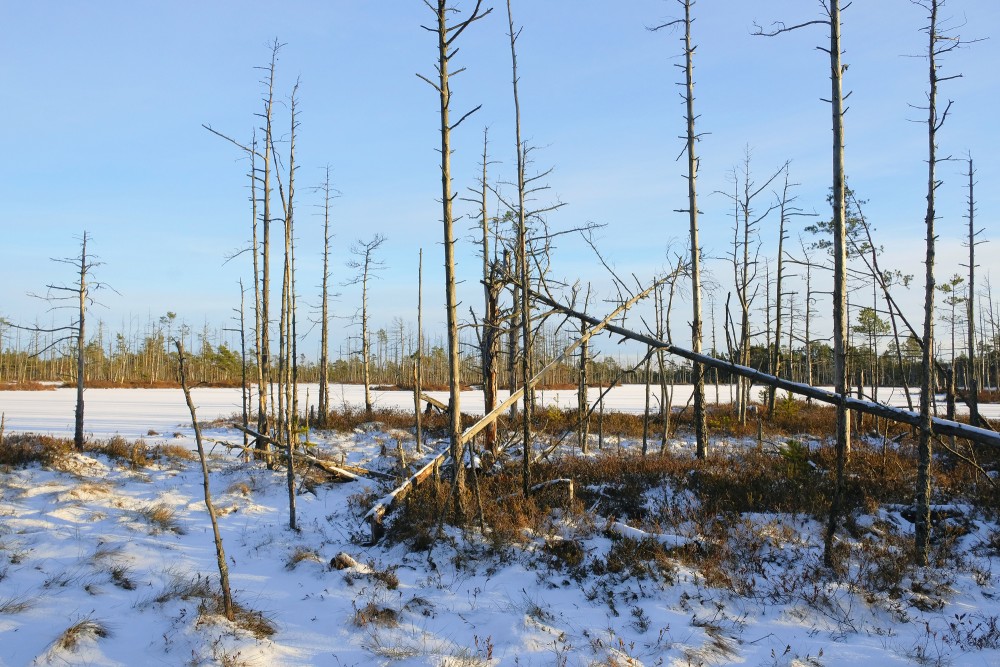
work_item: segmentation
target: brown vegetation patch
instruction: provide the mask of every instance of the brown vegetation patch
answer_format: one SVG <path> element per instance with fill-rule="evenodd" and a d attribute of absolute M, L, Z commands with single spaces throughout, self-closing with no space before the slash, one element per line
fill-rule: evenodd
<path fill-rule="evenodd" d="M 73 441 L 66 439 L 28 433 L 17 433 L 4 436 L 0 448 L 0 464 L 16 467 L 22 467 L 35 463 L 45 466 L 49 466 L 59 459 L 73 451 Z"/>
<path fill-rule="evenodd" d="M 0 382 L 0 391 L 54 391 L 58 385 L 51 383 L 45 383 L 34 381 L 9 381 L 5 382 Z"/>

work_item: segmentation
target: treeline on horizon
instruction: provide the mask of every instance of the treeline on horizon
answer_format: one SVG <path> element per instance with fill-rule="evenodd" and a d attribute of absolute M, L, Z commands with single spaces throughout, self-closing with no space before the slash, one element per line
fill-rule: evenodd
<path fill-rule="evenodd" d="M 188 372 L 192 384 L 236 387 L 256 376 L 255 356 L 248 346 L 242 354 L 239 332 L 205 328 L 198 334 L 182 323 L 174 333 L 161 318 L 160 326 L 151 321 L 142 333 L 109 333 L 102 322 L 85 347 L 85 384 L 94 387 L 147 387 L 177 385 L 177 354 L 170 349 L 170 340 L 178 335 L 189 342 Z M 39 382 L 76 384 L 76 345 L 53 346 L 43 333 L 27 333 L 0 325 L 0 387 L 13 388 Z M 883 347 L 876 342 L 874 355 L 870 338 L 858 330 L 858 338 L 869 339 L 849 349 L 853 384 L 872 396 L 878 387 L 915 387 L 919 377 L 921 359 L 920 344 L 911 336 L 898 347 L 891 341 Z M 667 361 L 661 372 L 658 364 L 645 365 L 634 355 L 596 355 L 587 360 L 587 379 L 590 386 L 644 383 L 660 384 L 661 373 L 669 384 L 691 384 L 691 364 Z M 372 383 L 412 389 L 417 336 L 400 325 L 394 333 L 381 328 L 373 332 L 369 362 Z M 833 384 L 833 353 L 831 345 L 819 341 L 809 344 L 809 365 L 805 346 L 783 346 L 783 376 L 797 382 L 824 385 Z M 1000 387 L 1000 332 L 981 336 L 974 374 L 980 388 Z M 430 340 L 425 337 L 423 348 L 423 388 L 444 389 L 449 379 L 445 340 L 440 337 Z M 364 381 L 361 355 L 351 349 L 356 341 L 348 340 L 332 353 L 328 374 L 329 383 L 360 384 Z M 550 363 L 572 342 L 572 334 L 550 327 L 540 332 L 534 351 L 536 369 Z M 463 341 L 462 372 L 464 386 L 481 385 L 482 375 L 478 344 L 472 335 Z M 568 388 L 578 386 L 580 372 L 578 356 L 556 364 L 546 377 L 545 386 Z M 942 368 L 955 369 L 956 386 L 963 389 L 971 385 L 968 357 L 957 349 L 955 354 L 939 354 Z M 295 361 L 299 383 L 320 382 L 320 364 L 303 354 Z M 770 374 L 773 345 L 752 345 L 751 367 Z M 501 387 L 511 385 L 511 360 L 505 350 L 500 351 Z M 729 374 L 712 370 L 706 378 L 709 383 L 728 384 L 734 380 Z M 711 354 L 721 359 L 731 359 L 727 351 L 712 349 Z"/>

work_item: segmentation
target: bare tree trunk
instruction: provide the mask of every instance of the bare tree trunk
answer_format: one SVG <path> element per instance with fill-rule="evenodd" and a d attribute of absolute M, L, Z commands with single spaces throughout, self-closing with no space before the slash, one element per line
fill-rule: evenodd
<path fill-rule="evenodd" d="M 530 301 L 528 289 L 529 275 L 527 253 L 527 234 L 525 214 L 525 151 L 521 136 L 521 126 L 517 68 L 516 40 L 521 31 L 515 31 L 510 0 L 507 0 L 508 19 L 512 68 L 512 80 L 515 115 L 515 128 L 517 159 L 518 204 L 517 217 L 517 277 L 520 284 L 518 309 L 521 339 L 521 373 L 524 391 L 521 417 L 523 449 L 522 464 L 522 490 L 525 497 L 530 496 L 531 480 L 531 454 L 532 444 L 531 425 L 532 403 L 527 381 L 531 378 L 532 350 Z"/>
<path fill-rule="evenodd" d="M 789 190 L 792 185 L 789 181 L 789 165 L 786 163 L 784 184 L 779 212 L 779 228 L 777 256 L 775 309 L 774 342 L 771 359 L 771 373 L 776 376 L 781 376 L 782 370 L 781 340 L 782 332 L 782 321 L 781 304 L 783 293 L 784 265 L 784 243 L 787 237 L 786 224 L 788 217 L 792 214 Z M 768 400 L 768 413 L 773 415 L 776 397 L 776 391 L 773 387 L 769 389 Z"/>
<path fill-rule="evenodd" d="M 422 360 L 423 348 L 422 305 L 422 247 L 418 254 L 418 301 L 417 324 L 417 344 L 415 364 L 414 386 L 415 398 L 415 427 L 416 449 L 419 454 L 422 450 L 423 442 L 420 398 L 423 373 L 423 364 Z"/>
<path fill-rule="evenodd" d="M 84 399 L 85 377 L 85 320 L 88 288 L 87 281 L 88 264 L 87 259 L 87 244 L 88 236 L 85 231 L 82 238 L 79 268 L 79 280 L 78 291 L 79 305 L 77 333 L 77 370 L 74 445 L 78 451 L 82 451 L 84 447 Z"/>
<path fill-rule="evenodd" d="M 245 291 L 243 280 L 239 279 L 241 298 L 240 313 L 240 331 L 241 377 L 241 397 L 242 423 L 245 430 L 249 428 L 250 402 L 251 402 L 247 373 L 246 338 L 245 327 Z M 244 452 L 247 452 L 249 447 L 249 434 L 244 430 L 243 435 L 243 444 Z"/>
<path fill-rule="evenodd" d="M 375 234 L 369 241 L 359 240 L 350 247 L 350 254 L 357 258 L 348 261 L 347 266 L 357 271 L 356 275 L 344 285 L 355 285 L 360 284 L 362 289 L 360 313 L 361 334 L 360 339 L 360 348 L 362 379 L 364 387 L 366 417 L 370 417 L 373 410 L 373 404 L 371 396 L 371 387 L 372 379 L 370 358 L 371 354 L 368 307 L 368 286 L 370 279 L 384 268 L 384 262 L 375 258 L 375 253 L 387 239 L 380 234 Z"/>
<path fill-rule="evenodd" d="M 319 422 L 321 427 L 326 428 L 330 409 L 329 400 L 329 312 L 328 306 L 329 294 L 328 282 L 330 274 L 329 267 L 329 258 L 331 238 L 330 229 L 330 200 L 331 196 L 330 179 L 330 169 L 328 164 L 326 170 L 326 175 L 323 187 L 324 197 L 324 238 L 321 313 L 321 341 L 320 345 L 319 394 Z"/>
<path fill-rule="evenodd" d="M 258 433 L 267 434 L 270 428 L 267 391 L 270 387 L 272 379 L 271 374 L 269 326 L 270 322 L 270 226 L 272 221 L 270 208 L 272 159 L 274 155 L 272 120 L 275 68 L 280 45 L 276 39 L 272 46 L 271 62 L 268 69 L 267 90 L 264 114 L 265 132 L 263 188 L 263 245 L 261 249 L 261 290 L 259 365 L 263 386 L 259 395 Z M 270 447 L 264 439 L 257 439 L 256 448 L 266 452 Z"/>
<path fill-rule="evenodd" d="M 436 4 L 436 31 L 438 38 L 437 83 L 422 77 L 439 92 L 441 145 L 442 215 L 444 250 L 449 379 L 449 404 L 450 416 L 449 433 L 452 459 L 455 466 L 455 510 L 460 521 L 463 517 L 464 475 L 461 433 L 460 392 L 461 387 L 456 282 L 452 204 L 453 200 L 451 176 L 451 131 L 476 110 L 471 111 L 452 124 L 450 120 L 451 91 L 449 81 L 449 67 L 451 58 L 457 50 L 452 44 L 472 23 L 490 13 L 491 8 L 480 14 L 481 0 L 477 0 L 475 7 L 468 17 L 449 26 L 447 20 L 450 9 L 447 0 L 438 0 Z"/>
<path fill-rule="evenodd" d="M 490 236 L 487 194 L 488 140 L 488 128 L 484 128 L 483 141 L 482 171 L 480 196 L 482 239 L 482 258 L 484 301 L 484 310 L 482 332 L 480 342 L 484 404 L 484 413 L 488 414 L 495 407 L 498 388 L 498 368 L 500 325 L 499 318 L 499 283 L 495 279 L 489 240 Z M 497 453 L 497 424 L 493 421 L 484 432 L 484 449 L 488 451 L 495 457 Z"/>
<path fill-rule="evenodd" d="M 209 481 L 209 474 L 200 427 L 197 419 L 195 406 L 191 398 L 186 379 L 186 359 L 183 345 L 180 340 L 174 340 L 178 355 L 178 370 L 179 378 L 188 408 L 190 413 L 203 475 L 203 488 L 206 507 L 212 527 L 217 557 L 217 562 L 220 578 L 220 585 L 222 593 L 224 614 L 229 621 L 233 621 L 235 617 L 235 610 L 230 590 L 228 568 L 222 540 L 218 525 L 217 516 L 212 502 Z"/>
<path fill-rule="evenodd" d="M 936 132 L 947 115 L 947 108 L 939 118 L 937 106 L 938 67 L 936 59 L 939 52 L 938 16 L 939 0 L 929 0 L 922 6 L 929 11 L 929 23 L 926 29 L 928 36 L 928 110 L 927 124 L 928 152 L 927 209 L 925 218 L 926 240 L 924 312 L 920 408 L 920 431 L 918 445 L 915 534 L 915 560 L 918 565 L 927 565 L 930 542 L 930 504 L 932 489 L 932 451 L 933 427 L 931 415 L 932 408 L 934 367 L 933 363 L 934 329 L 933 321 L 935 282 L 934 270 L 935 252 L 935 194 L 938 184 L 936 174 Z"/>
<path fill-rule="evenodd" d="M 970 425 L 979 427 L 980 421 L 978 402 L 979 384 L 977 376 L 976 332 L 975 317 L 975 271 L 976 267 L 975 256 L 976 237 L 978 233 L 975 229 L 974 221 L 975 215 L 974 178 L 975 172 L 973 160 L 970 154 L 968 161 L 968 246 L 969 250 L 968 279 L 968 294 L 966 303 L 968 359 L 967 382 L 966 382 L 970 412 Z"/>
<path fill-rule="evenodd" d="M 699 136 L 696 132 L 695 126 L 693 59 L 696 47 L 692 42 L 691 29 L 693 21 L 691 14 L 692 0 L 679 0 L 684 8 L 684 18 L 658 26 L 654 30 L 683 23 L 684 30 L 683 38 L 685 59 L 684 69 L 685 77 L 686 142 L 688 194 L 688 206 L 691 272 L 692 290 L 692 351 L 700 354 L 702 350 L 703 335 L 699 229 L 696 179 L 700 162 L 695 149 Z M 705 369 L 700 363 L 692 363 L 694 424 L 696 437 L 696 456 L 703 459 L 707 454 L 708 442 L 705 409 Z"/>
<path fill-rule="evenodd" d="M 836 394 L 846 398 L 849 391 L 847 372 L 848 332 L 846 275 L 847 269 L 845 208 L 845 188 L 843 104 L 842 80 L 845 69 L 841 62 L 841 0 L 821 0 L 827 17 L 792 26 L 779 25 L 777 30 L 767 33 L 758 28 L 754 34 L 772 36 L 817 24 L 829 26 L 829 44 L 827 48 L 820 47 L 830 57 L 831 109 L 833 137 L 832 156 L 832 180 L 834 279 L 833 302 L 834 328 L 834 382 Z M 850 418 L 845 401 L 837 404 L 836 481 L 824 543 L 824 565 L 833 567 L 833 541 L 843 501 L 844 471 L 850 448 Z"/>

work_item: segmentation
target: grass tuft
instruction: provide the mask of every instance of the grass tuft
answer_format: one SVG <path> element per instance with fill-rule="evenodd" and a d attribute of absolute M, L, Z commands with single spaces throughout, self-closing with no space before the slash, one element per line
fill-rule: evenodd
<path fill-rule="evenodd" d="M 107 626 L 103 623 L 86 616 L 68 627 L 52 643 L 52 649 L 74 652 L 82 642 L 90 640 L 94 641 L 98 639 L 111 637 L 111 633 Z"/>
<path fill-rule="evenodd" d="M 182 535 L 186 533 L 182 526 L 178 523 L 176 511 L 171 507 L 163 503 L 155 503 L 142 508 L 137 513 L 153 527 L 154 533 L 162 531 Z"/>

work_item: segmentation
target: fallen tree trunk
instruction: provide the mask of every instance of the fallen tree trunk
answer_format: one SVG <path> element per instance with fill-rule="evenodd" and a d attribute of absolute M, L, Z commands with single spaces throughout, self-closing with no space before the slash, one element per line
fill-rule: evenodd
<path fill-rule="evenodd" d="M 605 328 L 611 329 L 610 322 L 633 306 L 637 302 L 652 292 L 663 280 L 662 278 L 623 303 L 603 320 L 587 318 L 594 326 L 572 344 L 565 348 L 561 354 L 551 361 L 521 387 L 474 424 L 466 429 L 461 435 L 461 441 L 464 445 L 492 423 L 522 397 L 525 391 L 533 388 L 544 376 L 548 371 L 562 363 L 574 351 L 585 342 Z M 543 302 L 556 305 L 560 311 L 563 307 L 544 297 Z M 532 292 L 533 297 L 538 298 L 536 293 Z"/>
<path fill-rule="evenodd" d="M 428 477 L 446 458 L 450 454 L 449 450 L 445 449 L 434 457 L 419 470 L 391 492 L 379 500 L 365 516 L 364 519 L 369 525 L 372 543 L 378 542 L 383 533 L 382 520 L 386 513 L 414 487 Z"/>
<path fill-rule="evenodd" d="M 375 477 L 385 479 L 394 479 L 393 475 L 354 466 L 343 464 L 338 465 L 303 452 L 299 452 L 297 456 L 332 474 L 338 475 L 352 481 L 365 477 Z M 252 429 L 233 424 L 232 427 L 270 444 L 276 444 L 276 442 L 268 436 L 258 433 Z M 223 441 L 216 441 L 230 448 L 251 452 L 255 450 L 243 446 Z M 285 453 L 277 453 L 278 458 L 288 458 Z"/>
<path fill-rule="evenodd" d="M 840 395 L 831 391 L 773 376 L 755 369 L 684 349 L 655 338 L 617 326 L 569 308 L 541 294 L 532 292 L 532 297 L 568 316 L 600 326 L 608 331 L 712 368 L 723 370 L 778 389 L 782 389 L 836 406 L 843 405 L 850 409 L 907 424 L 916 427 L 920 427 L 920 416 L 915 412 L 878 403 Z M 934 434 L 959 437 L 981 445 L 1000 447 L 1000 434 L 990 430 L 935 417 L 932 421 Z"/>

